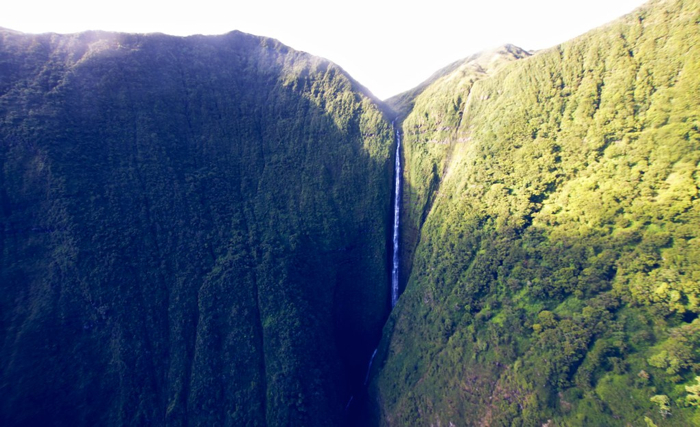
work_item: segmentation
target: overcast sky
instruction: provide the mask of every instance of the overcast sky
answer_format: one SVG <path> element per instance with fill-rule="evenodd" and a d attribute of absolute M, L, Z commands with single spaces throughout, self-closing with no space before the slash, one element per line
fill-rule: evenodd
<path fill-rule="evenodd" d="M 156 0 L 124 0 L 103 2 L 91 0 L 7 0 L 1 9 L 0 26 L 28 33 L 58 32 L 71 33 L 93 29 L 127 32 L 160 32 L 175 35 L 220 34 L 235 30 L 276 38 L 291 47 L 330 59 L 341 66 L 377 96 L 383 99 L 413 87 L 443 66 L 476 52 L 510 42 L 527 50 L 546 48 L 565 41 L 632 11 L 646 0 L 355 0 L 348 2 L 328 0 L 241 0 L 227 1 L 201 0 L 185 2 Z"/>

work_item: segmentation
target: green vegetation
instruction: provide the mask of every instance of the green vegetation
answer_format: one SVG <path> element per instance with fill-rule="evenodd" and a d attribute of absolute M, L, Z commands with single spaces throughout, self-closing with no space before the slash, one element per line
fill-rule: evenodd
<path fill-rule="evenodd" d="M 406 199 L 407 250 L 417 243 L 405 292 L 386 325 L 377 357 L 370 392 L 376 400 L 375 416 L 382 425 L 615 426 L 638 425 L 677 426 L 700 424 L 696 378 L 700 372 L 700 117 L 700 3 L 696 1 L 656 1 L 618 21 L 562 45 L 475 76 L 453 71 L 393 105 L 415 104 L 403 122 L 406 164 Z"/>
<path fill-rule="evenodd" d="M 700 426 L 700 0 L 655 0 L 629 16 L 555 48 L 533 54 L 509 45 L 450 64 L 418 87 L 381 104 L 333 63 L 292 50 L 276 41 L 235 32 L 220 37 L 110 34 L 30 35 L 0 30 L 0 425 L 109 425 L 316 426 L 337 425 L 630 426 Z M 403 296 L 385 324 L 389 303 L 388 267 L 391 215 L 393 132 L 388 118 L 399 117 L 404 138 Z M 382 332 L 366 400 L 362 388 L 367 362 Z M 349 412 L 344 409 L 352 393 L 356 398 Z"/>
<path fill-rule="evenodd" d="M 477 54 L 456 62 L 440 70 L 416 88 L 387 100 L 387 104 L 393 108 L 399 116 L 408 115 L 403 121 L 404 155 L 406 161 L 404 166 L 403 211 L 401 226 L 402 240 L 400 257 L 403 261 L 401 268 L 401 288 L 405 287 L 406 279 L 410 276 L 414 252 L 420 236 L 420 229 L 435 198 L 438 194 L 437 189 L 448 164 L 453 147 L 449 142 L 455 131 L 460 125 L 466 108 L 470 101 L 469 93 L 474 82 L 497 70 L 506 63 L 529 56 L 524 50 L 510 44 L 493 50 Z"/>
<path fill-rule="evenodd" d="M 175 37 L 96 33 L 30 36 L 0 29 L 0 334 L 0 425 L 340 425 L 344 406 L 364 371 L 387 314 L 388 298 L 386 239 L 391 207 L 392 129 L 374 100 L 337 66 L 269 40 L 235 32 L 219 37 Z"/>

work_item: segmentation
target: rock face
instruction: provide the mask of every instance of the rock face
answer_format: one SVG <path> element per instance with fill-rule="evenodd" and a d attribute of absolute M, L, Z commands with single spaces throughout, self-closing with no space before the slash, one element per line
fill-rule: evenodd
<path fill-rule="evenodd" d="M 0 29 L 0 397 L 0 425 L 339 425 L 352 387 L 361 379 L 388 309 L 387 241 L 392 189 L 392 128 L 375 101 L 337 66 L 267 39 L 235 32 L 219 37 L 111 34 L 95 32 L 73 35 L 27 35 Z"/>
<path fill-rule="evenodd" d="M 447 68 L 423 87 L 388 101 L 405 116 L 402 125 L 405 155 L 405 261 L 413 257 L 406 289 L 388 321 L 374 364 L 369 391 L 375 403 L 374 421 L 382 425 L 566 426 L 699 425 L 696 379 L 700 365 L 700 30 L 700 1 L 655 1 L 622 19 L 562 45 L 515 60 L 485 73 L 468 60 Z"/>

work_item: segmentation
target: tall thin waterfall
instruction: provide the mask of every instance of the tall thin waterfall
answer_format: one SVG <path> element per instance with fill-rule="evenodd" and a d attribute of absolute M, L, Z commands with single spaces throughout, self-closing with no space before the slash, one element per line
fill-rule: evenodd
<path fill-rule="evenodd" d="M 396 144 L 395 169 L 394 215 L 393 236 L 393 263 L 391 279 L 392 283 L 391 294 L 391 304 L 392 310 L 396 303 L 399 295 L 399 240 L 400 218 L 401 196 L 402 177 L 401 160 L 401 135 L 395 121 L 391 123 L 395 133 Z M 368 384 L 373 361 L 376 355 L 378 349 L 375 349 L 369 361 L 364 382 L 364 387 Z M 354 398 L 353 394 L 345 406 L 345 411 L 349 410 Z"/>
<path fill-rule="evenodd" d="M 400 132 L 393 121 L 392 126 L 394 127 L 396 142 L 395 169 L 394 214 L 393 237 L 393 265 L 391 278 L 392 282 L 391 299 L 391 307 L 395 307 L 399 294 L 399 240 L 400 218 L 402 177 L 401 160 L 401 137 Z"/>

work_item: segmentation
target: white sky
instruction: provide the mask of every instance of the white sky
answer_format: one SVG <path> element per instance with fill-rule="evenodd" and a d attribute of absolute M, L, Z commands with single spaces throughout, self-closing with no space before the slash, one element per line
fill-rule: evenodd
<path fill-rule="evenodd" d="M 355 0 L 344 2 L 329 0 L 200 0 L 188 2 L 156 0 L 115 0 L 104 2 L 93 0 L 7 0 L 1 9 L 0 26 L 28 33 L 56 32 L 69 33 L 93 29 L 127 32 L 160 32 L 175 35 L 220 34 L 236 30 L 275 38 L 294 48 L 327 58 L 337 63 L 381 99 L 412 88 L 443 66 L 476 52 L 510 42 L 525 49 L 540 49 L 556 45 L 625 14 L 647 1 L 640 0 Z"/>

